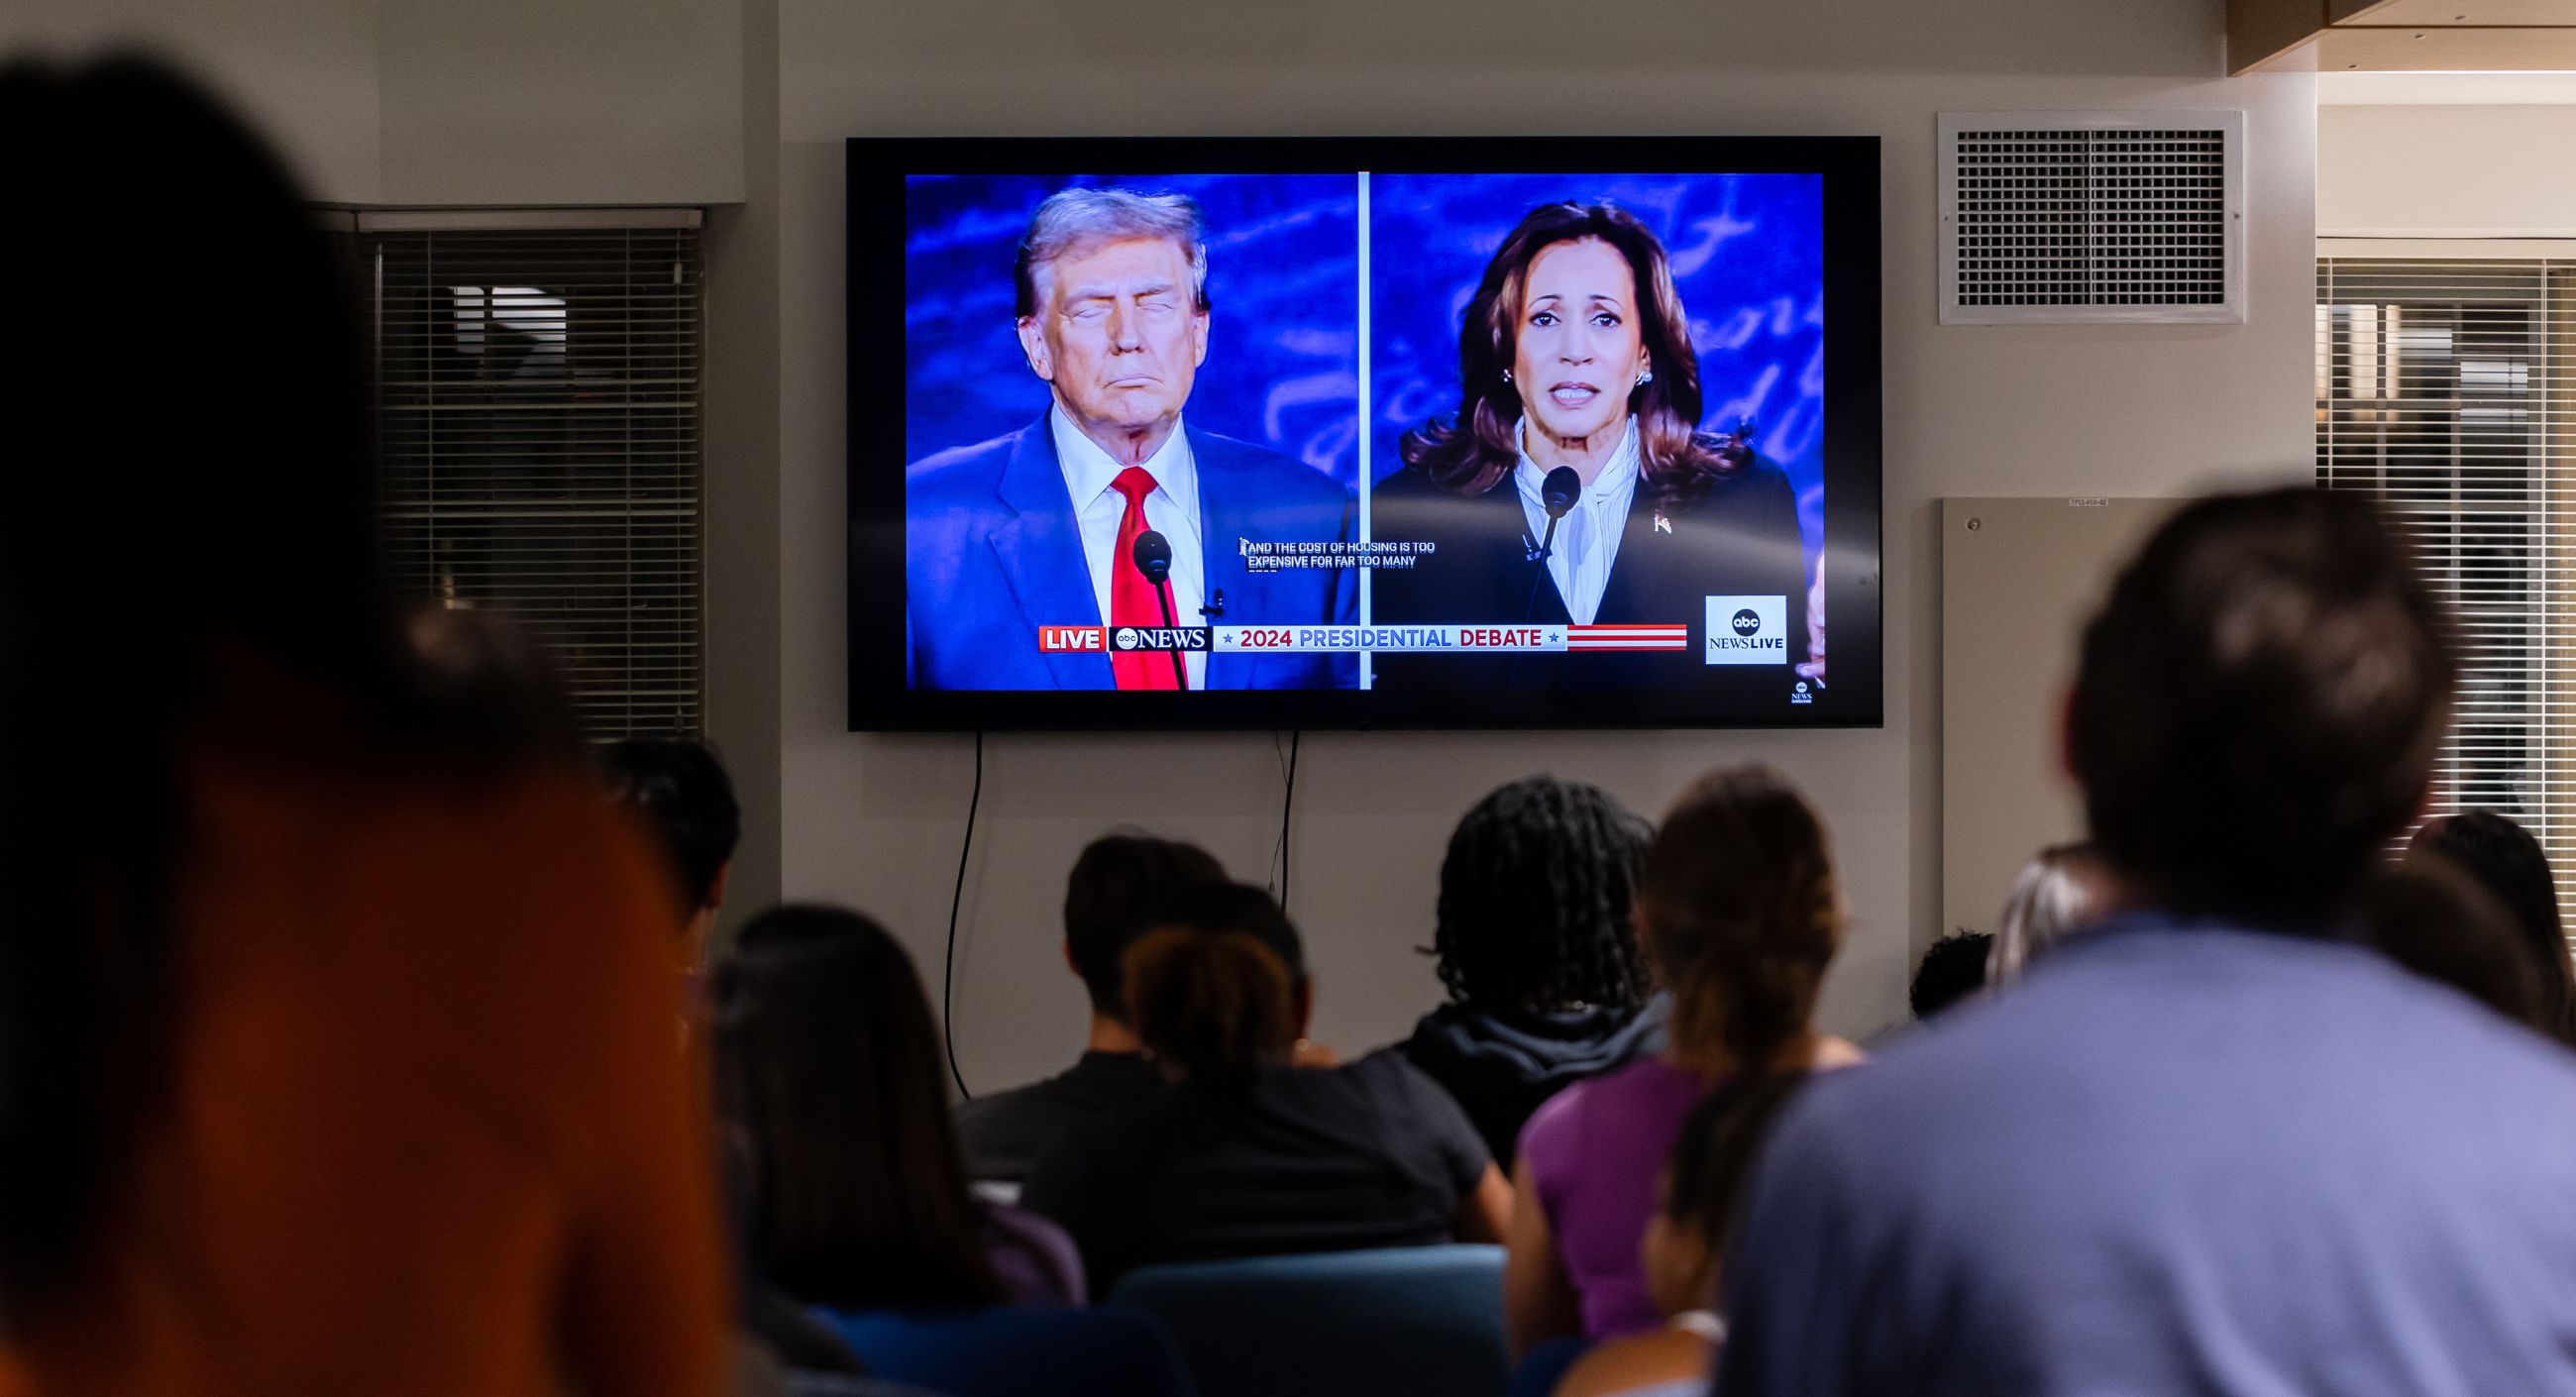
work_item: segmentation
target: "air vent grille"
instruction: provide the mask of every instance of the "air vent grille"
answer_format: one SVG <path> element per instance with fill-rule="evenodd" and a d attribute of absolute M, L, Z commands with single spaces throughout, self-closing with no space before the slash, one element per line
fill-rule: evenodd
<path fill-rule="evenodd" d="M 1994 131 L 1961 138 L 1957 147 L 1958 300 L 1963 305 L 2081 305 L 2087 303 L 2087 138 L 2084 132 Z"/>
<path fill-rule="evenodd" d="M 1943 320 L 1955 322 L 2242 319 L 2240 217 L 2234 174 L 2241 166 L 2242 114 L 2187 113 L 2161 121 L 2153 114 L 2023 114 L 2018 117 L 1943 117 Z"/>

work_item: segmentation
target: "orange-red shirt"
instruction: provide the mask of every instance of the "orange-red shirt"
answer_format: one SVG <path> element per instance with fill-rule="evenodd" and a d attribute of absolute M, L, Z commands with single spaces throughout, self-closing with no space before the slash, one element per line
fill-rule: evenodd
<path fill-rule="evenodd" d="M 710 1394 L 719 1381 L 726 1286 L 708 1128 L 671 1033 L 679 1006 L 667 963 L 675 928 L 659 872 L 599 796 L 569 776 L 389 780 L 216 752 L 190 765 L 191 812 L 176 914 L 180 997 L 170 1106 L 146 1124 L 135 1165 L 116 1198 L 93 1275 L 58 1314 L 11 1337 L 23 1383 L 41 1394 L 344 1394 L 501 1397 L 557 1393 Z"/>

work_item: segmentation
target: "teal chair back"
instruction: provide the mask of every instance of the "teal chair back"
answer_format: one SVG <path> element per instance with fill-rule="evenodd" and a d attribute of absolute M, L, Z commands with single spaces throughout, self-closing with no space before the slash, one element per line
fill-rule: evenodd
<path fill-rule="evenodd" d="M 841 1336 L 872 1377 L 929 1390 L 947 1397 L 1195 1397 L 1169 1336 L 1152 1316 L 1110 1305 L 1096 1310 L 994 1308 L 946 1311 L 817 1311 L 818 1315 Z"/>
<path fill-rule="evenodd" d="M 1157 1316 L 1172 1335 L 1202 1397 L 1498 1397 L 1511 1371 L 1502 1318 L 1503 1249 L 1455 1244 L 1147 1267 L 1130 1274 L 1115 1288 L 1113 1301 Z"/>

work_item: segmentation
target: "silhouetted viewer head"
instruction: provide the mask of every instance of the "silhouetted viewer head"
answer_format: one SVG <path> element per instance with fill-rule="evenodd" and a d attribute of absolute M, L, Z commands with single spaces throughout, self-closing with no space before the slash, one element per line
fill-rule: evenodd
<path fill-rule="evenodd" d="M 704 744 L 684 737 L 642 737 L 613 742 L 599 757 L 611 790 L 650 827 L 659 838 L 677 878 L 683 915 L 692 914 L 718 900 L 718 879 L 732 859 L 741 836 L 741 811 L 730 778 L 714 752 Z"/>
<path fill-rule="evenodd" d="M 1842 902 L 1823 824 L 1796 788 L 1769 767 L 1752 764 L 1712 771 L 1696 781 L 1668 811 L 1649 848 L 1636 892 L 1639 925 L 1661 981 L 1672 993 L 1669 1056 L 1698 1072 L 1767 1071 L 1806 1034 L 1825 972 L 1839 948 L 1844 926 Z"/>
<path fill-rule="evenodd" d="M 2474 810 L 2429 821 L 2414 834 L 2411 850 L 2441 855 L 2484 885 L 2512 913 L 2520 943 L 2537 977 L 2538 1012 L 2549 1035 L 2576 1044 L 2576 990 L 2552 867 L 2539 841 L 2523 826 L 2498 812 Z"/>
<path fill-rule="evenodd" d="M 1123 959 L 1128 948 L 1154 924 L 1153 917 L 1179 890 L 1195 884 L 1222 881 L 1225 873 L 1217 860 L 1195 844 L 1158 838 L 1139 831 L 1116 831 L 1085 847 L 1069 876 L 1063 914 L 1067 957 L 1086 987 L 1094 1012 L 1125 1024 Z"/>
<path fill-rule="evenodd" d="M 258 137 L 195 86 L 147 62 L 112 60 L 73 69 L 20 62 L 0 68 L 0 184 L 15 203 L 0 232 L 19 333 L 0 371 L 8 496 L 0 508 L 0 879 L 12 892 L 0 911 L 0 1305 L 20 1320 L 51 1297 L 123 1178 L 137 1123 L 165 1094 L 180 960 L 173 943 L 175 869 L 188 837 L 180 771 L 185 735 L 202 731 L 217 696 L 290 681 L 343 706 L 358 734 L 392 732 L 408 662 L 378 571 L 366 366 L 343 273 L 298 188 Z M 321 741 L 239 700 L 221 716 L 248 726 L 265 719 L 278 746 Z"/>
<path fill-rule="evenodd" d="M 2393 867 L 2377 868 L 2367 882 L 2360 922 L 2369 941 L 2407 970 L 2459 990 L 2514 1022 L 2553 1035 L 2557 1027 L 2545 1019 L 2538 974 L 2523 947 L 2514 916 L 2504 902 L 2463 867 L 2438 853 L 2418 850 Z"/>
<path fill-rule="evenodd" d="M 2318 923 L 2346 910 L 2376 851 L 2419 812 L 2448 714 L 2457 666 L 2447 618 L 2411 564 L 2403 534 L 2362 497 L 2303 488 L 2205 498 L 2180 510 L 2124 569 L 2086 633 L 2069 715 L 2068 758 L 2083 789 L 2093 840 L 2137 904 L 2293 925 Z"/>
<path fill-rule="evenodd" d="M 1927 1020 L 1978 993 L 1986 987 L 1989 958 L 1995 939 L 1990 933 L 1962 931 L 1937 939 L 1924 953 L 1909 988 L 1909 1008 L 1917 1020 Z"/>
<path fill-rule="evenodd" d="M 585 764 L 590 756 L 568 691 L 551 657 L 527 630 L 497 611 L 432 605 L 412 611 L 404 627 L 421 696 L 442 714 L 452 738 L 485 751 L 538 757 L 566 765 Z"/>
<path fill-rule="evenodd" d="M 717 1095 L 722 1111 L 748 1152 L 754 1197 L 753 1243 L 768 1280 L 801 1302 L 853 1309 L 984 1305 L 1004 1299 L 980 1240 L 984 1213 L 971 1199 L 961 1150 L 949 1120 L 941 1039 L 926 995 L 908 955 L 882 927 L 863 915 L 829 906 L 789 905 L 768 910 L 746 925 L 713 980 Z"/>
<path fill-rule="evenodd" d="M 357 316 L 330 244 L 285 169 L 258 138 L 202 92 L 165 70 L 133 59 L 71 70 L 16 64 L 0 74 L 0 153 L 14 198 L 45 216 L 7 219 L 0 245 L 15 270 L 12 303 L 42 330 L 40 351 L 14 355 L 10 376 L 13 485 L 0 567 L 54 567 L 44 608 L 127 609 L 117 648 L 132 651 L 181 635 L 223 634 L 325 676 L 349 669 L 385 636 L 377 587 L 372 436 Z"/>
<path fill-rule="evenodd" d="M 1161 906 L 1150 931 L 1127 951 L 1124 968 L 1130 1023 L 1148 1050 L 1171 1073 L 1189 1082 L 1236 1087 L 1250 1081 L 1260 1068 L 1288 1062 L 1312 1005 L 1300 936 L 1277 903 L 1262 888 L 1219 881 L 1182 888 Z"/>
<path fill-rule="evenodd" d="M 1650 976 L 1634 930 L 1632 905 L 1653 827 L 1597 786 L 1538 775 L 1497 788 L 1468 811 L 1453 832 L 1440 872 L 1434 944 L 1439 974 L 1453 1001 L 1491 1012 L 1563 1012 L 1583 1005 L 1623 1009 L 1641 1004 L 1650 992 Z"/>

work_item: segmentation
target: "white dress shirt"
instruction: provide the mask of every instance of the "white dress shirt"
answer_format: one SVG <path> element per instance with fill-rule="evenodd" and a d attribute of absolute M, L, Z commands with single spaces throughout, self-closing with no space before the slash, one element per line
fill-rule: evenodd
<path fill-rule="evenodd" d="M 1172 564 L 1168 576 L 1175 626 L 1208 625 L 1198 609 L 1204 604 L 1204 556 L 1195 464 L 1183 426 L 1177 420 L 1165 443 L 1142 465 L 1158 482 L 1143 504 L 1147 526 L 1163 534 L 1172 548 Z M 1049 410 L 1049 423 L 1057 457 L 1068 487 L 1101 622 L 1111 622 L 1113 561 L 1126 502 L 1112 484 L 1126 467 L 1084 434 L 1058 408 Z M 1203 688 L 1207 654 L 1190 652 L 1184 656 L 1190 690 Z"/>
<path fill-rule="evenodd" d="M 1636 421 L 1629 417 L 1620 441 L 1591 483 L 1582 489 L 1572 510 L 1557 523 L 1547 567 L 1574 624 L 1593 625 L 1625 530 L 1640 475 Z M 1526 448 L 1526 417 L 1516 431 L 1522 447 L 1514 476 L 1533 544 L 1547 537 L 1548 518 L 1543 499 L 1543 484 L 1548 471 L 1531 460 Z"/>

